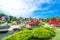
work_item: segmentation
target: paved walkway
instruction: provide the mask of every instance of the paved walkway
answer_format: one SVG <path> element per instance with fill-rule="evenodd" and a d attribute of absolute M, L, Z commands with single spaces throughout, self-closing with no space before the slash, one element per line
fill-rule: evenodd
<path fill-rule="evenodd" d="M 10 28 L 7 30 L 11 31 L 16 28 L 19 28 L 21 26 L 19 25 L 10 25 Z"/>

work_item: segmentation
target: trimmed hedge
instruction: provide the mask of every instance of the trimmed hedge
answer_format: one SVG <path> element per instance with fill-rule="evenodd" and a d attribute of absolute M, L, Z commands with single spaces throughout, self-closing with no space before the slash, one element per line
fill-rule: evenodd
<path fill-rule="evenodd" d="M 40 27 L 42 28 L 37 28 L 33 29 L 33 33 L 32 31 L 34 37 L 37 38 L 43 38 L 41 39 L 45 38 L 45 39 L 55 36 L 55 32 L 54 29 L 46 27 Z"/>
<path fill-rule="evenodd" d="M 29 37 L 30 39 L 31 35 L 30 33 L 32 32 L 29 30 L 23 30 L 25 31 L 21 31 L 12 35 L 6 37 L 1 40 L 28 40 Z"/>
<path fill-rule="evenodd" d="M 52 37 L 54 34 L 55 36 L 55 34 L 54 30 L 50 28 L 41 27 L 39 28 L 35 28 L 32 30 L 24 30 L 16 33 L 12 35 L 6 37 L 1 40 L 28 40 L 32 38 L 33 38 L 46 39 Z"/>
<path fill-rule="evenodd" d="M 49 30 L 43 29 L 34 29 L 33 32 L 33 36 L 36 38 L 48 38 L 52 35 L 49 33 Z"/>

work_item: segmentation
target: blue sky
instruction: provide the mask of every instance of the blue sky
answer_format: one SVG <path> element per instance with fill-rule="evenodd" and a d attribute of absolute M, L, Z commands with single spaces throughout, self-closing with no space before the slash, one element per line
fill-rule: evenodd
<path fill-rule="evenodd" d="M 18 17 L 22 16 L 20 17 L 35 17 L 46 18 L 56 16 L 60 16 L 60 0 L 0 0 L 0 10 L 4 12 L 5 14 L 14 16 Z"/>

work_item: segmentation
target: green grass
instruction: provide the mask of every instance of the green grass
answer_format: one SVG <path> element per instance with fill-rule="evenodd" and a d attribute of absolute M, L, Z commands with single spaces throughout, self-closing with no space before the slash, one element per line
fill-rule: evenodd
<path fill-rule="evenodd" d="M 52 40 L 60 40 L 60 29 L 59 31 L 60 28 L 56 28 L 56 35 L 53 39 L 52 37 Z"/>

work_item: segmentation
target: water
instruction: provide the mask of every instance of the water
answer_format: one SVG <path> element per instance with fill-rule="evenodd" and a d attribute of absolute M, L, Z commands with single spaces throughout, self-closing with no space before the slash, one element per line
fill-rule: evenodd
<path fill-rule="evenodd" d="M 2 38 L 3 38 L 16 32 L 19 32 L 17 30 L 15 31 L 13 31 L 5 33 L 0 33 L 0 40 L 2 40 Z"/>
<path fill-rule="evenodd" d="M 2 38 L 3 38 L 16 32 L 18 32 L 18 30 L 14 30 L 16 31 L 12 31 L 5 33 L 0 33 L 0 40 L 2 40 Z M 39 26 L 32 26 L 32 28 L 39 28 Z"/>

